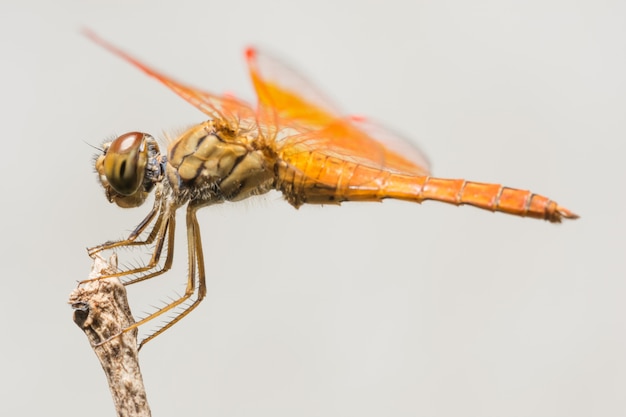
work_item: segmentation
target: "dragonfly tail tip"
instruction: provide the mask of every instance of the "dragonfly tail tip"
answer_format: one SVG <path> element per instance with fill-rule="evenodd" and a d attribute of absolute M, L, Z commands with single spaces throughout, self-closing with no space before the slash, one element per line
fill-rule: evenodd
<path fill-rule="evenodd" d="M 558 206 L 556 212 L 559 216 L 566 219 L 570 219 L 574 220 L 579 218 L 580 216 L 565 208 L 560 206 Z"/>

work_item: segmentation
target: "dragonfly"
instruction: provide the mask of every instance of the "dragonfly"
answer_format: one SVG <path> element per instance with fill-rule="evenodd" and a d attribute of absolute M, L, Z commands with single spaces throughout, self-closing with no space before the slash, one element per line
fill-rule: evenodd
<path fill-rule="evenodd" d="M 104 250 L 136 246 L 150 247 L 150 259 L 145 264 L 99 278 L 129 276 L 124 285 L 136 283 L 165 273 L 172 267 L 176 210 L 186 207 L 188 274 L 185 293 L 123 330 L 121 334 L 136 328 L 167 312 L 177 311 L 165 324 L 142 341 L 140 347 L 170 328 L 197 307 L 206 295 L 205 269 L 200 230 L 196 214 L 199 209 L 213 204 L 238 201 L 274 190 L 280 191 L 288 203 L 297 208 L 304 204 L 337 204 L 348 201 L 378 202 L 388 198 L 418 203 L 431 200 L 457 205 L 468 205 L 491 211 L 557 223 L 564 219 L 577 219 L 577 215 L 550 199 L 530 191 L 460 179 L 431 177 L 428 159 L 409 141 L 364 117 L 345 116 L 316 88 L 297 72 L 270 55 L 253 48 L 246 49 L 245 56 L 258 103 L 252 105 L 229 94 L 218 95 L 182 83 L 147 65 L 88 30 L 85 35 L 98 44 L 163 84 L 202 112 L 208 119 L 190 128 L 169 143 L 166 152 L 162 152 L 156 139 L 148 133 L 130 131 L 105 144 L 94 165 L 108 201 L 124 208 L 140 207 L 151 193 L 155 195 L 153 207 L 126 239 L 107 242 L 87 250 L 92 257 Z"/>

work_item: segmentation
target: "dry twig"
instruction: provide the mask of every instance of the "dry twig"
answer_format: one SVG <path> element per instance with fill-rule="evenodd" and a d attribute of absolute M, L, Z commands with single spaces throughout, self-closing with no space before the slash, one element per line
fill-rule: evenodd
<path fill-rule="evenodd" d="M 105 372 L 118 416 L 131 417 L 145 417 L 151 415 L 139 366 L 136 336 L 137 329 L 107 340 L 134 322 L 127 300 L 125 288 L 117 278 L 110 278 L 85 283 L 72 292 L 69 302 L 74 310 L 73 318 L 75 323 L 84 331 Z M 117 272 L 117 259 L 114 254 L 108 261 L 98 256 L 95 257 L 89 279 L 95 278 Z"/>

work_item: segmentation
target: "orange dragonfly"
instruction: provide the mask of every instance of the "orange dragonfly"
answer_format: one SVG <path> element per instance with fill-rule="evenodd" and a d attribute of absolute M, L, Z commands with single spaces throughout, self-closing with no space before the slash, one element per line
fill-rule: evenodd
<path fill-rule="evenodd" d="M 420 203 L 425 200 L 434 200 L 457 205 L 470 205 L 491 211 L 558 222 L 563 218 L 574 219 L 578 216 L 547 198 L 529 191 L 459 179 L 431 178 L 427 160 L 416 148 L 387 130 L 363 118 L 342 116 L 316 89 L 295 72 L 275 59 L 252 48 L 246 50 L 246 59 L 258 100 L 256 107 L 229 95 L 216 95 L 181 83 L 150 67 L 88 31 L 89 38 L 159 81 L 204 113 L 209 119 L 189 129 L 170 143 L 166 154 L 161 153 L 156 140 L 147 133 L 135 132 L 127 133 L 104 145 L 96 161 L 96 169 L 109 201 L 123 207 L 139 207 L 151 192 L 155 192 L 155 202 L 148 215 L 126 239 L 107 243 L 88 249 L 91 257 L 101 251 L 124 246 L 143 245 L 152 247 L 152 255 L 146 265 L 117 273 L 111 276 L 134 275 L 126 284 L 136 283 L 166 272 L 172 266 L 176 210 L 186 205 L 186 220 L 189 270 L 186 291 L 182 296 L 121 332 L 127 332 L 179 306 L 183 309 L 162 327 L 142 341 L 143 345 L 172 326 L 198 306 L 206 294 L 205 271 L 200 233 L 196 211 L 202 207 L 227 201 L 237 201 L 273 190 L 281 191 L 288 202 L 297 208 L 303 204 L 338 204 L 344 201 L 379 201 L 390 198 Z"/>

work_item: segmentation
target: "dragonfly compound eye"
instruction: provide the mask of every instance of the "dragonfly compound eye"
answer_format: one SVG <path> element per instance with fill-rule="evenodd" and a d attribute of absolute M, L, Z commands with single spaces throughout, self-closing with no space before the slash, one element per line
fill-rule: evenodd
<path fill-rule="evenodd" d="M 148 135 L 138 132 L 131 132 L 120 136 L 112 142 L 105 155 L 103 163 L 104 173 L 111 187 L 120 195 L 129 196 L 135 193 L 143 183 L 144 173 L 148 160 L 148 148 L 146 142 Z"/>

